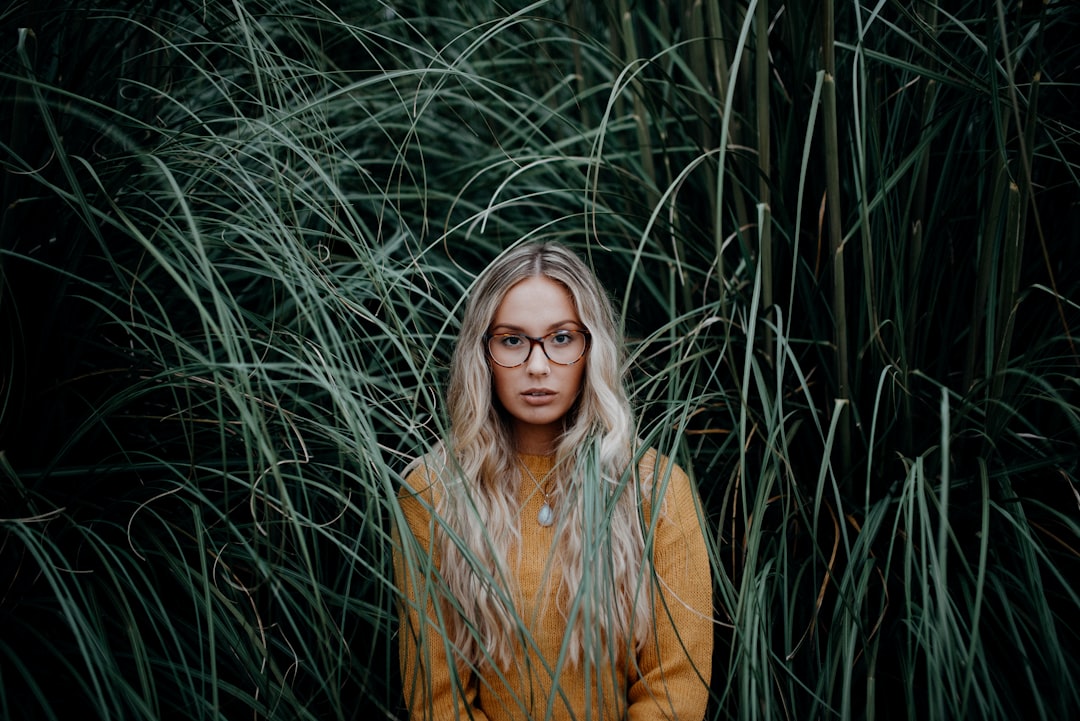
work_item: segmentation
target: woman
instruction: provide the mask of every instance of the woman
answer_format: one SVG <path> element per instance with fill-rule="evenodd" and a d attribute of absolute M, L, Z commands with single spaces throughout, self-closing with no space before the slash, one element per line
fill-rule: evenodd
<path fill-rule="evenodd" d="M 405 696 L 412 719 L 540 720 L 545 719 L 702 719 L 708 697 L 712 643 L 711 575 L 694 492 L 685 472 L 654 452 L 635 449 L 634 424 L 622 379 L 623 356 L 611 308 L 594 275 L 575 254 L 555 244 L 521 246 L 503 255 L 482 273 L 467 304 L 448 388 L 449 437 L 410 471 L 400 497 L 403 525 L 394 567 L 404 600 L 399 639 Z"/>

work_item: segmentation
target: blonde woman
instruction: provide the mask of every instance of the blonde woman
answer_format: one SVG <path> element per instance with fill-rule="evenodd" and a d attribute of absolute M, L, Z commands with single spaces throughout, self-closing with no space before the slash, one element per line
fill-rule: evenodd
<path fill-rule="evenodd" d="M 411 719 L 504 721 L 654 719 L 702 720 L 708 698 L 712 645 L 711 574 L 694 491 L 684 471 L 652 451 L 635 448 L 635 425 L 623 383 L 623 355 L 610 304 L 592 272 L 575 254 L 556 244 L 524 245 L 502 255 L 481 274 L 467 303 L 448 387 L 449 437 L 411 469 L 399 498 L 403 520 L 394 567 L 404 602 L 399 643 L 405 697 Z"/>

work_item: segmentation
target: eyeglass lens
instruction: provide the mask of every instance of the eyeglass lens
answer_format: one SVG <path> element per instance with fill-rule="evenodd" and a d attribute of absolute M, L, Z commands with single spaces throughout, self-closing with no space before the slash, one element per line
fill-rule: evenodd
<path fill-rule="evenodd" d="M 488 342 L 489 353 L 495 362 L 504 366 L 515 366 L 524 363 L 528 358 L 535 343 L 539 343 L 548 359 L 558 364 L 572 364 L 582 357 L 586 349 L 586 335 L 580 331 L 560 330 L 539 338 L 534 338 L 521 334 L 496 334 L 489 337 Z"/>

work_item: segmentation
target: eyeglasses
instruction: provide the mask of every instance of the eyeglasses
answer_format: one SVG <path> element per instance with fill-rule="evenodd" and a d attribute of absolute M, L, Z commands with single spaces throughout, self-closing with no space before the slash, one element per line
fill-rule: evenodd
<path fill-rule="evenodd" d="M 552 362 L 561 365 L 572 365 L 584 357 L 589 345 L 590 335 L 587 331 L 567 330 L 558 330 L 541 337 L 533 337 L 522 334 L 505 333 L 497 334 L 485 334 L 485 345 L 489 356 L 497 365 L 508 368 L 520 366 L 527 361 L 535 344 L 539 344 L 546 357 Z"/>

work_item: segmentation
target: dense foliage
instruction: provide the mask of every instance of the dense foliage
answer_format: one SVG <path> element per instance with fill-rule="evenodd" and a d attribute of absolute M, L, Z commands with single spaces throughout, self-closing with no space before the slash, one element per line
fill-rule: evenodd
<path fill-rule="evenodd" d="M 389 538 L 399 473 L 442 429 L 441 389 L 462 301 L 478 268 L 521 239 L 557 238 L 587 255 L 623 309 L 642 438 L 676 456 L 697 480 L 709 517 L 718 617 L 711 718 L 1059 719 L 1080 708 L 1078 458 L 1080 434 L 1080 270 L 1070 255 L 1080 234 L 1080 121 L 1074 109 L 1080 80 L 1080 7 L 1068 0 L 928 2 L 538 2 L 518 9 L 483 0 L 411 3 L 240 0 L 230 3 L 29 0 L 0 11 L 0 153 L 3 175 L 0 239 L 0 718 L 47 718 L 368 718 L 400 716 Z"/>

